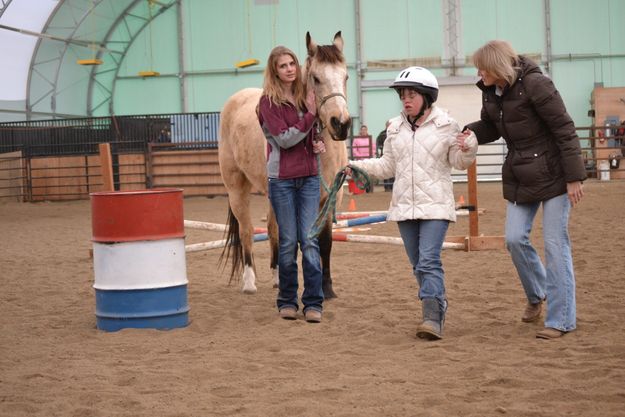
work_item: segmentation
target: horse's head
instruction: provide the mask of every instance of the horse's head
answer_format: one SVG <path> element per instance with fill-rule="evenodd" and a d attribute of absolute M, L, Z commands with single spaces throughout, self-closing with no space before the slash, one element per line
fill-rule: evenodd
<path fill-rule="evenodd" d="M 348 110 L 346 94 L 347 68 L 342 51 L 343 47 L 343 41 L 340 31 L 335 34 L 333 45 L 317 45 L 312 39 L 309 33 L 306 34 L 306 42 L 308 53 L 305 69 L 305 78 L 308 86 L 313 86 L 316 95 L 318 116 L 324 129 L 328 129 L 333 140 L 346 140 L 351 124 L 351 118 Z"/>

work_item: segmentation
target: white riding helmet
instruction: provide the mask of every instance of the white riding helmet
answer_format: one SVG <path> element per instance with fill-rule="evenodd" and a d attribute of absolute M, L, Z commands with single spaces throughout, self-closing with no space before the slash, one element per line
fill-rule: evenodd
<path fill-rule="evenodd" d="M 437 100 L 439 88 L 436 77 L 428 70 L 422 67 L 412 66 L 401 71 L 395 79 L 393 83 L 389 88 L 392 88 L 399 92 L 400 88 L 411 88 L 428 97 L 430 105 Z"/>

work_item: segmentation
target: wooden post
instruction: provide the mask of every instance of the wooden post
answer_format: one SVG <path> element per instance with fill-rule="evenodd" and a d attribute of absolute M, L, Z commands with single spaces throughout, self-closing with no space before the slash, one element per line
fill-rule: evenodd
<path fill-rule="evenodd" d="M 468 184 L 468 188 L 469 222 L 469 236 L 478 236 L 479 232 L 478 221 L 478 214 L 477 187 L 477 174 L 476 161 L 474 161 L 472 165 L 468 168 L 467 173 Z"/>
<path fill-rule="evenodd" d="M 101 174 L 103 181 L 103 191 L 115 191 L 113 179 L 112 160 L 110 148 L 110 143 L 100 143 L 99 146 L 100 166 Z"/>
<path fill-rule="evenodd" d="M 494 250 L 498 250 L 505 249 L 504 236 L 479 236 L 478 217 L 479 213 L 477 197 L 477 167 L 475 161 L 467 170 L 468 193 L 469 195 L 467 208 L 469 212 L 469 236 L 447 236 L 445 241 L 452 243 L 462 243 L 465 251 Z"/>

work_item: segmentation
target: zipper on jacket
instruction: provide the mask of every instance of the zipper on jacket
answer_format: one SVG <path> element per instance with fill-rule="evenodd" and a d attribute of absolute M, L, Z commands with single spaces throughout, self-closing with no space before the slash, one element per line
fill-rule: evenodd
<path fill-rule="evenodd" d="M 503 107 L 503 100 L 500 100 L 498 104 L 499 104 L 499 108 L 500 110 L 499 115 L 502 128 L 503 131 L 507 139 L 509 137 L 504 121 L 503 116 L 504 118 Z"/>
<path fill-rule="evenodd" d="M 304 145 L 304 149 L 306 154 L 307 163 L 308 171 L 308 175 L 312 177 L 314 170 L 314 164 L 313 160 L 317 159 L 316 158 L 316 157 L 312 151 L 312 149 L 309 150 L 308 145 L 309 145 L 308 141 L 308 137 L 307 137 L 303 140 L 305 141 Z M 312 145 L 312 140 L 311 142 L 311 147 Z"/>
<path fill-rule="evenodd" d="M 414 163 L 415 147 L 416 137 L 415 139 L 416 134 L 416 130 L 412 130 L 412 141 L 411 164 L 411 170 L 410 174 L 411 174 L 412 196 L 412 213 L 411 218 L 415 220 L 415 204 L 414 204 L 416 200 L 415 191 L 414 168 Z"/>
<path fill-rule="evenodd" d="M 506 138 L 510 138 L 506 128 L 503 117 L 504 117 L 503 110 L 503 97 L 498 97 L 499 112 L 500 122 L 502 127 L 503 133 L 504 133 Z M 515 187 L 514 194 L 514 204 L 516 205 L 517 196 L 518 192 L 518 183 Z M 506 142 L 508 149 L 508 153 L 509 153 L 511 149 L 507 141 Z"/>

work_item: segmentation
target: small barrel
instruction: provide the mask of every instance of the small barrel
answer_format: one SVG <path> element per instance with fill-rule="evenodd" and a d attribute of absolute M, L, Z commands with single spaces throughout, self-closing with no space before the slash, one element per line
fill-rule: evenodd
<path fill-rule="evenodd" d="M 96 328 L 106 331 L 115 331 L 125 328 L 145 328 L 168 329 L 183 327 L 188 324 L 188 313 L 186 264 L 184 238 L 183 197 L 181 189 L 154 189 L 135 191 L 91 193 L 93 250 L 96 302 Z"/>
<path fill-rule="evenodd" d="M 610 179 L 610 165 L 609 161 L 605 160 L 603 160 L 599 162 L 599 177 L 601 181 L 609 181 Z"/>

